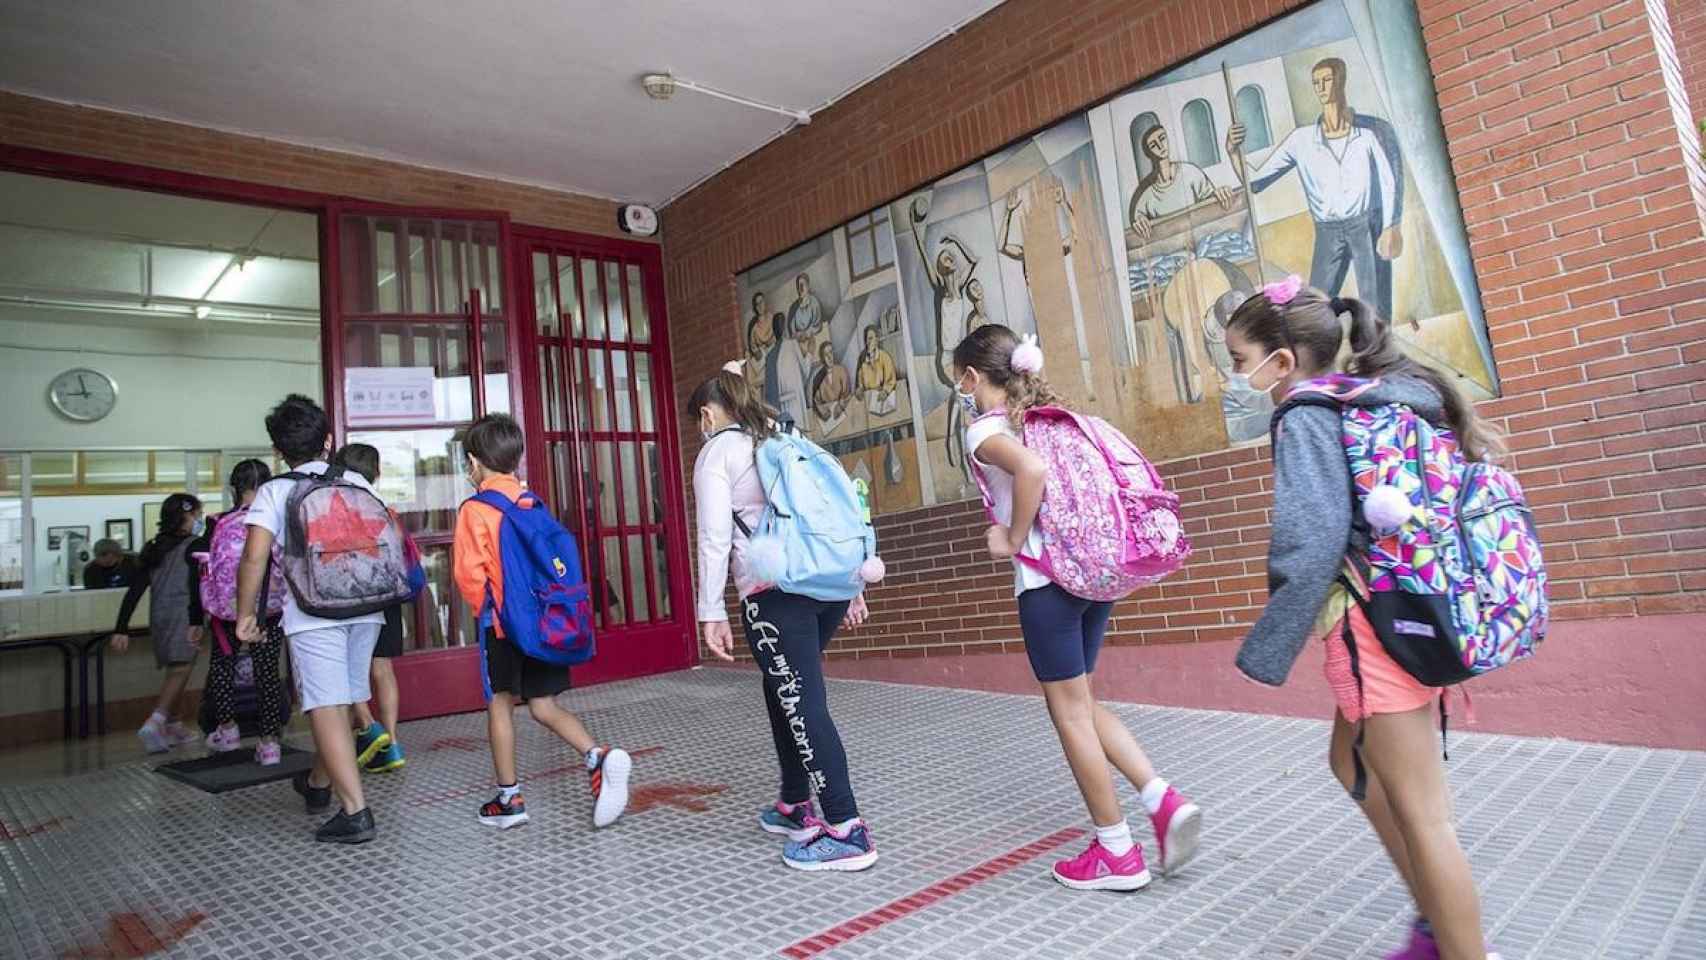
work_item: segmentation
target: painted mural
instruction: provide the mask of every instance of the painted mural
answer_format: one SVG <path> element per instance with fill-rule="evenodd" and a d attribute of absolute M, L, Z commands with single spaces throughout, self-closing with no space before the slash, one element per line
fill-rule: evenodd
<path fill-rule="evenodd" d="M 1158 460 L 1261 441 L 1266 435 L 1271 402 L 1232 383 L 1224 327 L 1232 311 L 1263 283 L 1295 272 L 1328 292 L 1358 296 L 1393 318 L 1398 336 L 1412 356 L 1455 373 L 1472 396 L 1491 396 L 1497 385 L 1415 11 L 1373 10 L 1376 0 L 1322 0 L 745 272 L 739 278 L 746 366 L 773 404 L 872 485 L 876 508 L 885 511 L 976 496 L 964 454 L 949 353 L 965 332 L 990 321 L 1039 336 L 1051 382 L 1073 405 L 1111 420 Z"/>

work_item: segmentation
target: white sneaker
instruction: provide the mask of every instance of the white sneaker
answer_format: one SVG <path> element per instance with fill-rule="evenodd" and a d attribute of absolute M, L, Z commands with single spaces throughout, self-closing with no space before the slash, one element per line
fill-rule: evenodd
<path fill-rule="evenodd" d="M 615 823 L 625 811 L 629 798 L 628 782 L 632 767 L 632 758 L 626 751 L 619 749 L 608 749 L 600 756 L 598 764 L 590 773 L 590 786 L 595 798 L 594 827 L 604 827 Z"/>
<path fill-rule="evenodd" d="M 192 731 L 179 721 L 174 720 L 167 723 L 164 732 L 174 747 L 195 743 L 203 739 L 200 735 Z"/>
<path fill-rule="evenodd" d="M 165 753 L 170 751 L 173 745 L 164 725 L 149 721 L 137 730 L 137 735 L 141 740 L 147 753 L 152 754 Z"/>

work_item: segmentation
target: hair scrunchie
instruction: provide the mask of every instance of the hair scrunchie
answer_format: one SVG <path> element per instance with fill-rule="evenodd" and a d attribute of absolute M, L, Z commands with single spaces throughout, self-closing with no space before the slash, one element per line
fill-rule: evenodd
<path fill-rule="evenodd" d="M 1296 274 L 1291 274 L 1282 280 L 1263 284 L 1262 292 L 1272 305 L 1279 306 L 1289 303 L 1301 290 L 1303 286 L 1302 279 Z"/>
<path fill-rule="evenodd" d="M 1033 333 L 1024 337 L 1011 353 L 1009 364 L 1014 372 L 1027 375 L 1040 374 L 1044 365 L 1044 356 Z"/>

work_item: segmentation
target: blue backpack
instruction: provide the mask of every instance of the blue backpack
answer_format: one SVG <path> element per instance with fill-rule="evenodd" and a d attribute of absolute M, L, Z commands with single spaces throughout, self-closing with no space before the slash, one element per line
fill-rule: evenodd
<path fill-rule="evenodd" d="M 488 701 L 492 692 L 485 665 L 486 633 L 495 616 L 506 638 L 528 657 L 564 667 L 588 661 L 596 652 L 588 586 L 583 575 L 577 541 L 554 517 L 541 499 L 525 490 L 515 503 L 499 491 L 485 491 L 469 499 L 499 510 L 504 515 L 500 525 L 499 548 L 504 594 L 501 605 L 495 603 L 489 588 L 479 616 L 483 685 Z"/>
<path fill-rule="evenodd" d="M 754 531 L 736 514 L 735 521 L 750 541 L 747 554 L 754 575 L 785 592 L 830 602 L 850 600 L 862 592 L 866 583 L 882 579 L 883 565 L 876 555 L 876 540 L 864 499 L 838 459 L 798 432 L 780 432 L 757 445 L 754 457 L 767 504 Z"/>

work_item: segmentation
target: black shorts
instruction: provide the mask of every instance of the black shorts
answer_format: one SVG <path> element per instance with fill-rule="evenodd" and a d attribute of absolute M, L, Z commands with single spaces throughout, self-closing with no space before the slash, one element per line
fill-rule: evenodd
<path fill-rule="evenodd" d="M 385 621 L 381 630 L 372 655 L 383 658 L 395 658 L 401 656 L 403 652 L 404 628 L 403 630 L 404 605 L 400 604 L 384 610 Z"/>
<path fill-rule="evenodd" d="M 486 667 L 491 689 L 495 693 L 506 692 L 528 700 L 541 697 L 552 697 L 571 688 L 569 667 L 551 664 L 525 656 L 511 642 L 488 631 L 486 639 Z"/>

